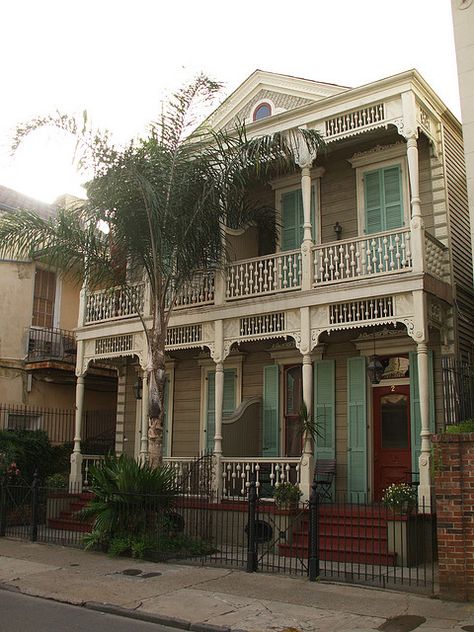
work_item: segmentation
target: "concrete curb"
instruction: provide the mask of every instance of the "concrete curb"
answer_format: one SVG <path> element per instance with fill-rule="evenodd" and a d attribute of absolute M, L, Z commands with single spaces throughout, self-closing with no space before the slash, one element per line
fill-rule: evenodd
<path fill-rule="evenodd" d="M 8 583 L 0 582 L 0 590 L 28 596 L 49 601 L 54 601 L 58 603 L 67 604 L 76 607 L 82 607 L 91 610 L 123 617 L 167 626 L 183 630 L 190 630 L 194 632 L 231 632 L 231 628 L 224 626 L 219 626 L 202 622 L 193 623 L 183 619 L 133 610 L 107 603 L 95 602 L 71 603 L 66 600 L 27 593 L 23 593 L 17 586 Z M 237 629 L 232 632 L 239 632 Z"/>

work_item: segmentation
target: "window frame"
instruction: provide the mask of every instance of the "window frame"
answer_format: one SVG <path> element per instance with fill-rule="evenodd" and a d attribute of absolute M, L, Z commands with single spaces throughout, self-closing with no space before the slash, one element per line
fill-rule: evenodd
<path fill-rule="evenodd" d="M 36 264 L 34 267 L 34 275 L 32 291 L 31 326 L 32 328 L 46 330 L 59 328 L 60 324 L 60 311 L 62 292 L 62 284 L 60 275 L 56 269 Z M 40 325 L 34 325 L 33 323 L 35 304 L 36 275 L 38 271 L 51 273 L 55 275 L 55 292 L 53 306 L 52 323 L 51 327 Z"/>
<path fill-rule="evenodd" d="M 292 184 L 281 182 L 279 187 L 277 182 L 274 184 L 275 194 L 275 204 L 276 214 L 275 218 L 277 222 L 277 235 L 276 252 L 286 252 L 281 250 L 282 240 L 282 227 L 283 195 L 302 189 L 301 184 L 301 177 L 297 180 L 295 179 Z M 314 207 L 311 220 L 313 232 L 312 242 L 316 245 L 321 244 L 321 206 L 320 202 L 321 188 L 321 175 L 317 174 L 311 174 L 311 189 L 314 190 Z M 301 248 L 302 240 L 300 246 Z"/>
<path fill-rule="evenodd" d="M 356 188 L 358 232 L 359 236 L 374 235 L 379 233 L 366 233 L 366 212 L 365 197 L 364 174 L 382 169 L 398 166 L 400 167 L 403 211 L 403 224 L 399 229 L 410 228 L 411 208 L 408 175 L 408 168 L 405 147 L 397 147 L 395 148 L 389 148 L 376 154 L 369 154 L 358 157 L 350 161 L 353 167 L 356 171 Z"/>

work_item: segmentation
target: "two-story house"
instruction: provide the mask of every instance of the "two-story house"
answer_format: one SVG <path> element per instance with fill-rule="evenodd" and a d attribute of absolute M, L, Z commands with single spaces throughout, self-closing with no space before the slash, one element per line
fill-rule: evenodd
<path fill-rule="evenodd" d="M 74 425 L 76 345 L 75 330 L 79 305 L 79 286 L 40 262 L 0 259 L 0 428 L 33 430 L 40 429 L 47 431 L 52 441 L 58 443 L 72 440 Z M 108 370 L 97 369 L 88 376 L 86 407 L 88 415 L 86 436 L 100 435 L 106 428 L 115 409 L 115 375 Z M 56 206 L 42 203 L 4 186 L 0 186 L 0 213 L 15 213 L 19 209 L 31 211 L 44 218 L 53 217 Z"/>
<path fill-rule="evenodd" d="M 414 69 L 364 86 L 350 88 L 256 70 L 205 122 L 216 129 L 231 127 L 236 120 L 246 121 L 249 136 L 304 127 L 320 130 L 328 148 L 323 155 L 298 158 L 298 170 L 252 193 L 276 209 L 278 240 L 254 224 L 240 231 L 229 231 L 229 255 L 224 270 L 200 272 L 179 299 L 169 324 L 164 455 L 178 470 L 202 451 L 213 450 L 218 471 L 215 484 L 221 497 L 241 497 L 253 475 L 267 489 L 284 480 L 298 482 L 308 496 L 314 459 L 336 461 L 335 490 L 353 498 L 380 500 L 383 489 L 392 482 L 418 480 L 420 498 L 430 498 L 430 434 L 445 422 L 445 409 L 454 397 L 443 377 L 443 367 L 459 358 L 470 359 L 473 345 L 472 255 L 460 123 Z M 109 361 L 118 366 L 116 448 L 137 457 L 147 454 L 147 426 L 146 347 L 141 324 L 125 294 L 119 288 L 114 292 L 83 292 L 77 336 L 76 439 L 81 437 L 84 380 L 95 363 Z M 303 446 L 299 422 L 302 401 L 313 415 L 319 430 L 314 456 Z M 137 296 L 141 296 L 145 323 L 148 317 L 147 288 L 137 283 Z M 71 473 L 72 482 L 80 479 L 77 463 Z"/>

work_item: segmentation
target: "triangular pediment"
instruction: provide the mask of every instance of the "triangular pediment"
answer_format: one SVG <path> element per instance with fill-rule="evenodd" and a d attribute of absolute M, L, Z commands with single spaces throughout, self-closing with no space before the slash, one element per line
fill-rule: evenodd
<path fill-rule="evenodd" d="M 348 90 L 349 88 L 342 86 L 309 80 L 280 74 L 256 70 L 210 115 L 203 125 L 215 129 L 227 128 L 238 122 L 243 122 L 247 124 L 252 122 L 255 109 L 259 104 L 266 103 L 270 105 L 272 116 L 302 107 Z"/>

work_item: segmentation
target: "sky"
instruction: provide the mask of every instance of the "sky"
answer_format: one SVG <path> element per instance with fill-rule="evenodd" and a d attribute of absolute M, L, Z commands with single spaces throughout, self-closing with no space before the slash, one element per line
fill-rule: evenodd
<path fill-rule="evenodd" d="M 2 45 L 0 115 L 0 184 L 49 203 L 62 193 L 84 194 L 80 184 L 83 179 L 72 164 L 74 141 L 45 129 L 30 136 L 12 157 L 9 149 L 15 125 L 36 116 L 58 111 L 75 114 L 85 111 L 96 126 L 109 129 L 118 143 L 123 142 L 144 132 L 147 123 L 158 116 L 163 100 L 201 71 L 224 84 L 222 99 L 229 94 L 257 68 L 341 85 L 358 86 L 413 68 L 418 70 L 459 119 L 460 112 L 450 0 L 302 0 L 298 3 L 274 1 L 161 0 L 17 0 L 0 2 L 1 41 Z"/>

